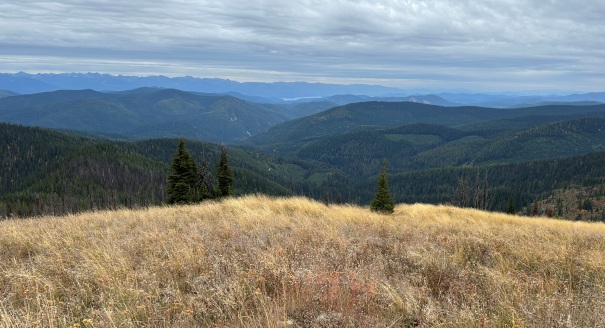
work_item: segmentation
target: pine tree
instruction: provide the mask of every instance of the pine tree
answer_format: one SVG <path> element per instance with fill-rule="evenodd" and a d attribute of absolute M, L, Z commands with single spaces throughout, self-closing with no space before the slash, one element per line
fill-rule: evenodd
<path fill-rule="evenodd" d="M 227 197 L 232 195 L 233 191 L 233 187 L 234 179 L 232 171 L 228 164 L 227 151 L 225 147 L 222 147 L 221 151 L 220 160 L 216 165 L 217 171 L 218 186 L 217 195 L 219 197 Z"/>
<path fill-rule="evenodd" d="M 191 203 L 196 200 L 196 166 L 192 156 L 190 154 L 185 147 L 184 140 L 180 138 L 178 147 L 172 161 L 170 173 L 168 177 L 166 204 L 182 204 Z"/>
<path fill-rule="evenodd" d="M 389 190 L 387 178 L 387 161 L 385 160 L 381 171 L 378 180 L 376 193 L 372 202 L 370 205 L 370 210 L 387 214 L 394 212 L 394 206 L 395 206 L 393 198 Z"/>

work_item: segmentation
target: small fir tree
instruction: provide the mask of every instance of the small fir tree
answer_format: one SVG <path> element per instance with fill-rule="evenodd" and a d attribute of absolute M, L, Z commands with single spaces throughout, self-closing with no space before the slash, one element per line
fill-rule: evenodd
<path fill-rule="evenodd" d="M 234 180 L 233 173 L 229 165 L 227 155 L 227 151 L 225 147 L 222 147 L 221 151 L 220 160 L 216 165 L 217 171 L 218 186 L 217 195 L 219 197 L 226 197 L 231 196 L 233 192 L 233 188 Z"/>
<path fill-rule="evenodd" d="M 170 173 L 168 177 L 166 204 L 184 204 L 193 202 L 197 199 L 195 186 L 196 184 L 196 166 L 192 156 L 190 154 L 185 147 L 184 140 L 180 138 L 178 147 L 172 161 Z"/>
<path fill-rule="evenodd" d="M 389 214 L 394 212 L 394 208 L 395 206 L 393 198 L 389 190 L 387 178 L 387 161 L 385 160 L 381 171 L 378 180 L 377 186 L 377 190 L 372 202 L 370 205 L 370 209 L 373 211 L 378 212 Z"/>

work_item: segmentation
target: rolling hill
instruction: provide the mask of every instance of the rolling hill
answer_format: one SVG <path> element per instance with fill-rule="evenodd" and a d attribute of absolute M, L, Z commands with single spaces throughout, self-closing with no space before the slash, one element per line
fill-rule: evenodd
<path fill-rule="evenodd" d="M 22 95 L 0 99 L 0 121 L 18 124 L 59 129 L 67 129 L 109 134 L 118 134 L 131 139 L 170 137 L 179 136 L 199 140 L 228 143 L 239 141 L 265 130 L 269 127 L 286 120 L 300 112 L 304 115 L 304 110 L 290 111 L 280 106 L 251 103 L 231 96 L 207 94 L 202 95 L 171 89 L 139 89 L 128 92 L 114 93 L 104 93 L 91 90 L 69 91 L 59 91 L 29 95 Z"/>
<path fill-rule="evenodd" d="M 289 156 L 307 143 L 327 137 L 340 135 L 365 126 L 392 127 L 422 123 L 441 125 L 453 127 L 501 119 L 509 119 L 536 116 L 557 117 L 564 116 L 601 115 L 605 110 L 605 105 L 585 106 L 564 106 L 558 105 L 508 109 L 499 109 L 476 107 L 443 107 L 410 102 L 391 103 L 387 102 L 362 102 L 332 108 L 317 114 L 285 122 L 272 127 L 267 130 L 246 140 L 243 144 L 265 152 L 269 152 Z"/>
<path fill-rule="evenodd" d="M 165 185 L 168 169 L 178 143 L 177 139 L 161 139 L 136 142 L 119 142 L 85 138 L 39 128 L 0 124 L 0 166 L 2 170 L 0 177 L 0 219 L 12 216 L 24 216 L 74 213 L 86 210 L 126 207 L 133 208 L 162 204 L 165 197 Z M 315 170 L 315 166 L 305 163 L 279 159 L 269 156 L 231 148 L 228 155 L 236 177 L 235 194 L 256 193 L 290 195 L 295 191 L 302 193 L 307 189 L 304 183 L 304 175 Z M 189 141 L 186 145 L 198 163 L 202 154 L 208 163 L 214 164 L 218 161 L 221 145 Z M 298 187 L 292 187 L 294 178 Z"/>
<path fill-rule="evenodd" d="M 19 327 L 42 326 L 102 327 L 109 326 L 246 327 L 433 327 L 445 324 L 468 327 L 530 327 L 551 326 L 600 327 L 605 325 L 603 281 L 605 277 L 605 226 L 600 224 L 520 217 L 445 206 L 421 205 L 398 205 L 393 215 L 380 215 L 358 206 L 329 206 L 303 198 L 270 198 L 262 196 L 250 196 L 191 206 L 152 208 L 137 210 L 101 211 L 63 217 L 42 217 L 35 220 L 0 221 L 0 284 L 4 298 L 0 298 L 0 325 Z"/>

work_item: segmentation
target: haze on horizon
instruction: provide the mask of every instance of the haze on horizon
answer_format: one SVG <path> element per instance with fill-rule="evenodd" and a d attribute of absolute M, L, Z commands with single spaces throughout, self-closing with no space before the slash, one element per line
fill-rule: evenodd
<path fill-rule="evenodd" d="M 497 91 L 567 91 L 580 92 L 603 91 L 605 77 L 605 2 L 585 0 L 564 1 L 552 0 L 489 0 L 478 2 L 450 0 L 307 0 L 292 2 L 273 0 L 232 1 L 182 0 L 145 1 L 62 0 L 56 1 L 5 0 L 0 5 L 0 72 L 56 73 L 89 72 L 130 75 L 153 75 L 227 78 L 238 81 L 299 81 L 350 84 L 357 83 L 374 84 L 410 89 Z"/>

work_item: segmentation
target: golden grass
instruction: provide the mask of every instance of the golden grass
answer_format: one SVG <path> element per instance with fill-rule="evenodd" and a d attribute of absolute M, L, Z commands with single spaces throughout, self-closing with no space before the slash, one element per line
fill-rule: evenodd
<path fill-rule="evenodd" d="M 384 216 L 356 206 L 328 206 L 302 198 L 270 198 L 262 196 L 250 196 L 192 206 L 154 208 L 135 211 L 124 210 L 0 222 L 0 326 L 12 327 L 414 327 L 605 327 L 605 225 L 599 224 L 518 217 L 443 206 L 421 205 L 398 205 L 393 215 Z"/>

